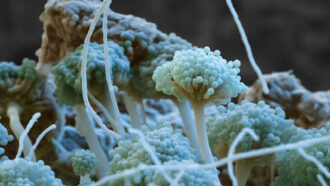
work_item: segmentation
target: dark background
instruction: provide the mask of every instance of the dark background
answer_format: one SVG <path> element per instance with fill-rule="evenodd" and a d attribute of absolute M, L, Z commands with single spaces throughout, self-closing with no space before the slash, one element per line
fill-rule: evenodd
<path fill-rule="evenodd" d="M 240 0 L 234 2 L 253 49 L 256 60 L 264 73 L 269 73 L 273 71 L 284 71 L 292 69 L 296 76 L 300 78 L 305 86 L 312 90 L 321 90 L 330 89 L 330 0 Z M 242 79 L 249 85 L 257 78 L 248 63 L 247 57 L 237 29 L 229 12 L 224 0 L 113 0 L 112 9 L 121 13 L 137 15 L 157 24 L 159 29 L 166 33 L 174 32 L 198 46 L 210 46 L 212 50 L 220 49 L 223 57 L 229 60 L 240 59 L 242 63 Z M 38 18 L 42 11 L 46 0 L 0 0 L 0 61 L 12 61 L 19 62 L 25 57 L 36 58 L 34 53 L 40 46 L 42 30 L 42 25 Z"/>

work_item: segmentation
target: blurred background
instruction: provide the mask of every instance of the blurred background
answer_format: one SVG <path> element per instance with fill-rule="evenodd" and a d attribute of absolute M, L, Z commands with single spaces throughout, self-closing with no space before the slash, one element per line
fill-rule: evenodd
<path fill-rule="evenodd" d="M 241 0 L 234 3 L 253 49 L 256 60 L 264 73 L 292 70 L 307 88 L 313 91 L 330 89 L 330 0 Z M 228 60 L 240 59 L 242 63 L 241 75 L 244 82 L 249 85 L 253 83 L 257 77 L 248 62 L 243 44 L 240 40 L 240 36 L 226 5 L 224 0 L 113 0 L 112 9 L 120 13 L 131 14 L 141 17 L 157 24 L 159 29 L 166 33 L 174 32 L 199 47 L 210 46 L 212 50 L 218 49 L 222 52 L 222 56 Z M 35 52 L 40 46 L 42 31 L 42 25 L 38 18 L 42 11 L 46 0 L 0 0 L 0 61 L 13 61 L 18 63 L 25 57 L 36 59 Z"/>

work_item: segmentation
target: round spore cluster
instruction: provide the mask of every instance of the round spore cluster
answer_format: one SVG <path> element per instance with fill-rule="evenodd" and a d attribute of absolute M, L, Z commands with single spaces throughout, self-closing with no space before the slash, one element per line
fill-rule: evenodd
<path fill-rule="evenodd" d="M 73 154 L 72 158 L 71 158 L 73 170 L 76 175 L 81 176 L 87 175 L 92 173 L 97 163 L 96 155 L 89 150 L 79 150 Z"/>
<path fill-rule="evenodd" d="M 83 45 L 80 45 L 74 52 L 70 53 L 58 64 L 52 69 L 53 75 L 54 73 L 56 86 L 55 93 L 58 97 L 60 103 L 70 105 L 80 104 L 83 103 L 82 93 L 82 89 L 81 74 L 80 72 L 83 59 L 82 54 Z M 101 91 L 106 89 L 105 83 L 106 81 L 105 67 L 104 48 L 103 44 L 94 43 L 90 43 L 88 48 L 87 69 L 87 81 L 89 89 L 93 90 L 97 89 Z M 126 74 L 129 70 L 129 62 L 127 58 L 124 54 L 124 49 L 120 46 L 114 42 L 108 41 L 108 48 L 109 60 L 111 64 L 111 76 L 113 80 L 115 85 L 120 85 L 121 80 L 125 79 Z"/>
<path fill-rule="evenodd" d="M 321 184 L 317 178 L 317 174 L 322 175 L 326 182 L 330 185 L 330 180 L 326 178 L 316 165 L 312 162 L 306 159 L 296 150 L 291 150 L 278 153 L 277 155 L 279 163 L 278 175 L 275 179 L 275 182 L 271 185 L 275 186 L 288 185 L 314 185 L 316 186 Z M 325 143 L 321 143 L 311 146 L 307 147 L 303 149 L 307 154 L 314 157 L 319 161 L 329 170 L 330 168 L 330 141 Z M 311 139 L 312 139 L 330 135 L 330 122 L 328 122 L 323 128 L 319 129 L 314 128 L 307 130 L 302 129 L 298 131 L 297 135 L 292 136 L 291 143 Z"/>
<path fill-rule="evenodd" d="M 173 129 L 169 122 L 163 122 L 154 128 L 152 127 L 142 126 L 141 130 L 144 136 L 145 141 L 149 144 L 157 157 L 161 163 L 164 163 L 172 161 L 181 162 L 185 160 L 188 160 L 192 162 L 201 163 L 201 157 L 196 150 L 191 147 L 188 139 L 184 137 L 181 130 L 173 130 Z M 135 134 L 127 134 L 118 144 L 116 148 L 108 153 L 114 158 L 110 163 L 110 168 L 108 174 L 111 175 L 121 172 L 128 169 L 137 167 L 142 164 L 145 165 L 155 165 L 149 153 L 145 149 L 140 137 Z M 120 179 L 109 182 L 110 185 L 147 185 L 153 182 L 153 180 L 162 175 L 160 174 L 155 174 L 155 171 L 151 170 L 144 170 L 133 175 Z"/>
<path fill-rule="evenodd" d="M 179 99 L 182 98 L 187 99 L 194 102 L 199 101 L 204 101 L 205 103 L 212 102 L 219 104 L 224 104 L 230 101 L 232 97 L 236 97 L 241 92 L 246 90 L 248 88 L 240 81 L 241 79 L 238 74 L 240 71 L 240 62 L 237 60 L 228 62 L 220 56 L 220 51 L 217 50 L 212 52 L 208 46 L 204 48 L 199 48 L 181 51 L 177 51 L 174 56 L 172 62 L 166 63 L 156 69 L 153 76 L 153 79 L 156 83 L 156 90 L 161 91 L 169 95 L 176 95 Z"/>
<path fill-rule="evenodd" d="M 288 143 L 291 137 L 296 134 L 297 130 L 292 120 L 285 119 L 285 112 L 280 108 L 273 109 L 262 101 L 260 101 L 256 104 L 244 101 L 239 105 L 229 103 L 227 108 L 223 106 L 217 106 L 218 113 L 215 117 L 211 117 L 207 122 L 209 143 L 213 151 L 218 146 L 221 141 L 226 144 L 230 145 L 244 128 L 249 128 L 254 130 L 254 131 L 260 138 L 259 142 L 255 142 L 251 136 L 247 135 L 242 139 L 238 146 L 239 151 L 247 151 L 252 149 L 275 146 L 281 144 Z"/>

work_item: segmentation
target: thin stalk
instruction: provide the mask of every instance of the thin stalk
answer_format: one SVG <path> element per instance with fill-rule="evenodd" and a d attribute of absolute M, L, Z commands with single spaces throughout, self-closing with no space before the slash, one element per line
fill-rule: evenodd
<path fill-rule="evenodd" d="M 120 112 L 117 103 L 115 94 L 113 88 L 113 83 L 111 77 L 111 72 L 112 74 L 111 67 L 111 63 L 109 60 L 108 48 L 107 43 L 108 30 L 107 25 L 107 14 L 110 6 L 112 2 L 112 0 L 105 0 L 105 6 L 103 9 L 103 21 L 102 25 L 103 37 L 104 50 L 105 60 L 105 70 L 107 86 L 109 91 L 110 97 L 110 102 L 112 105 L 112 109 L 111 109 L 114 113 L 116 124 L 117 131 L 122 137 L 125 133 L 125 131 L 120 118 Z"/>
<path fill-rule="evenodd" d="M 122 136 L 125 134 L 124 128 L 121 123 L 120 121 L 120 117 L 116 122 L 116 108 L 113 106 L 116 105 L 117 107 L 117 103 L 113 103 L 111 97 L 107 92 L 105 95 L 105 96 L 102 97 L 100 101 L 101 101 L 106 109 L 110 115 L 115 121 L 115 123 L 114 124 L 116 133 L 117 133 Z"/>
<path fill-rule="evenodd" d="M 131 119 L 132 127 L 138 129 L 142 126 L 142 124 L 138 110 L 138 104 L 128 93 L 124 92 L 124 100 L 126 107 L 126 108 Z"/>
<path fill-rule="evenodd" d="M 99 101 L 89 92 L 88 93 L 89 100 L 90 98 L 93 103 L 94 104 L 103 112 L 110 123 L 111 127 L 115 129 L 116 128 L 115 123 L 115 121 L 111 116 L 103 104 Z"/>
<path fill-rule="evenodd" d="M 240 160 L 236 161 L 235 168 L 235 172 L 237 180 L 238 186 L 245 186 L 251 171 L 255 163 L 253 160 L 249 159 L 242 159 L 244 160 Z"/>
<path fill-rule="evenodd" d="M 198 142 L 196 130 L 193 118 L 193 113 L 190 105 L 188 101 L 186 100 L 180 102 L 178 101 L 174 101 L 174 102 L 177 106 L 181 117 L 184 125 L 185 134 L 186 133 L 192 147 L 193 147 L 198 151 L 201 153 L 200 146 L 199 148 Z"/>
<path fill-rule="evenodd" d="M 142 113 L 142 118 L 143 124 L 147 124 L 146 119 L 146 114 L 144 100 L 141 100 L 140 104 L 139 104 L 141 108 L 141 113 L 142 111 L 141 115 Z"/>
<path fill-rule="evenodd" d="M 56 125 L 54 124 L 50 126 L 41 133 L 38 137 L 35 143 L 32 147 L 29 153 L 28 157 L 31 159 L 31 155 L 32 157 L 34 153 L 39 144 L 44 136 L 50 131 L 56 128 Z"/>
<path fill-rule="evenodd" d="M 76 105 L 75 108 L 77 113 L 76 116 L 76 128 L 80 135 L 86 138 L 88 145 L 91 150 L 91 151 L 95 153 L 98 161 L 99 161 L 96 167 L 97 176 L 100 178 L 104 177 L 108 171 L 108 166 L 104 166 L 109 164 L 109 162 L 107 157 L 102 148 L 93 128 L 87 113 L 86 110 L 85 106 L 81 104 L 82 105 Z"/>
<path fill-rule="evenodd" d="M 241 38 L 246 50 L 246 52 L 248 56 L 249 61 L 252 67 L 256 73 L 258 77 L 261 82 L 262 88 L 264 93 L 267 94 L 269 93 L 269 89 L 261 71 L 254 58 L 251 47 L 244 29 L 242 25 L 238 15 L 232 3 L 232 0 L 226 0 L 227 5 L 234 19 L 235 24 L 236 24 L 238 29 L 241 36 Z"/>
<path fill-rule="evenodd" d="M 88 48 L 90 41 L 90 39 L 96 26 L 98 20 L 105 7 L 105 2 L 103 2 L 101 6 L 97 11 L 96 10 L 95 16 L 92 21 L 84 42 L 84 44 L 82 52 L 83 59 L 81 67 L 82 90 L 82 94 L 85 105 L 88 111 L 95 120 L 98 125 L 108 134 L 112 136 L 116 139 L 120 138 L 120 135 L 110 130 L 106 127 L 102 121 L 102 120 L 92 108 L 88 99 L 87 77 L 87 60 Z"/>
<path fill-rule="evenodd" d="M 207 133 L 205 124 L 204 123 L 204 103 L 202 102 L 198 102 L 200 103 L 192 103 L 192 105 L 194 112 L 195 120 L 195 124 L 197 132 L 198 143 L 201 151 L 201 153 L 206 164 L 207 163 L 214 163 L 214 161 L 212 153 L 209 145 Z M 213 170 L 216 175 L 217 175 L 217 171 L 215 167 Z"/>
<path fill-rule="evenodd" d="M 20 117 L 21 107 L 17 104 L 13 102 L 12 102 L 8 104 L 7 113 L 8 116 L 10 121 L 10 127 L 17 139 L 19 140 L 21 136 L 25 129 L 22 124 L 20 120 Z M 32 148 L 32 144 L 30 139 L 27 135 L 26 137 L 23 144 L 23 152 L 25 156 L 28 156 L 31 148 Z M 36 158 L 34 154 L 32 155 L 31 156 L 31 160 L 35 162 Z"/>

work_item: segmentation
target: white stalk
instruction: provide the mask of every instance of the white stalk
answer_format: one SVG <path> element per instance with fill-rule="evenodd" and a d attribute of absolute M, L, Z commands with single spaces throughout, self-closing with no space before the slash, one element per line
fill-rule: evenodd
<path fill-rule="evenodd" d="M 207 133 L 205 124 L 204 123 L 204 104 L 202 103 L 192 103 L 192 105 L 194 112 L 196 129 L 197 133 L 198 143 L 205 163 L 214 163 L 214 159 L 209 145 Z M 217 175 L 217 170 L 218 169 L 214 168 L 212 170 L 215 175 Z"/>
<path fill-rule="evenodd" d="M 34 154 L 35 151 L 37 147 L 41 141 L 44 136 L 50 131 L 56 128 L 56 125 L 54 124 L 50 126 L 41 133 L 38 137 L 36 141 L 30 150 L 30 151 L 28 155 L 29 158 L 31 159 Z"/>
<path fill-rule="evenodd" d="M 192 147 L 193 147 L 198 151 L 201 153 L 200 146 L 199 148 L 198 142 L 196 130 L 193 118 L 194 117 L 193 114 L 191 107 L 188 101 L 186 100 L 180 102 L 178 101 L 174 101 L 177 106 L 181 117 L 184 125 L 185 134 L 186 133 Z"/>
<path fill-rule="evenodd" d="M 126 108 L 131 119 L 132 127 L 138 129 L 142 126 L 142 123 L 141 118 L 138 111 L 138 104 L 128 93 L 124 92 L 124 100 L 126 107 Z"/>
<path fill-rule="evenodd" d="M 116 126 L 117 131 L 122 137 L 125 133 L 125 131 L 120 119 L 120 114 L 115 95 L 113 88 L 113 83 L 111 77 L 112 72 L 111 69 L 111 64 L 109 60 L 108 48 L 107 43 L 107 38 L 108 34 L 107 27 L 107 15 L 109 8 L 109 7 L 112 2 L 112 0 L 104 0 L 106 1 L 102 2 L 106 4 L 103 10 L 103 25 L 102 23 L 103 37 L 104 50 L 105 60 L 105 70 L 107 85 L 110 95 L 110 100 L 111 106 L 111 110 L 109 110 L 111 116 L 111 111 L 113 111 L 115 116 Z"/>
<path fill-rule="evenodd" d="M 107 157 L 103 150 L 97 137 L 93 127 L 88 116 L 88 112 L 87 114 L 86 109 L 83 105 L 76 105 L 75 108 L 77 113 L 76 116 L 76 128 L 80 135 L 86 138 L 88 145 L 91 150 L 91 151 L 95 153 L 98 161 L 99 161 L 97 165 L 96 166 L 96 171 L 98 178 L 101 178 L 105 176 L 108 171 L 108 164 L 109 162 Z"/>
<path fill-rule="evenodd" d="M 21 111 L 21 107 L 17 104 L 13 102 L 12 102 L 8 104 L 7 113 L 8 116 L 10 121 L 9 120 L 10 127 L 16 137 L 19 141 L 19 147 L 18 152 L 16 158 L 19 158 L 21 155 L 22 150 L 25 156 L 29 156 L 28 155 L 32 146 L 32 144 L 30 138 L 25 133 L 29 133 L 27 132 L 31 129 L 27 126 L 27 131 L 25 132 L 25 129 L 22 124 L 20 120 L 20 116 L 19 116 Z M 36 158 L 34 154 L 31 156 L 31 160 L 35 162 Z M 32 128 L 33 124 L 32 123 L 32 126 L 30 125 Z"/>
<path fill-rule="evenodd" d="M 140 105 L 139 103 L 141 110 L 142 120 L 143 124 L 147 125 L 145 124 L 147 124 L 146 121 L 146 116 L 145 105 L 144 100 L 141 100 Z"/>
<path fill-rule="evenodd" d="M 256 73 L 261 83 L 263 90 L 264 93 L 267 94 L 269 93 L 269 90 L 266 82 L 261 71 L 256 62 L 253 55 L 252 50 L 245 32 L 243 27 L 241 23 L 237 13 L 233 5 L 231 0 L 226 0 L 227 5 L 234 19 L 236 25 L 237 25 L 239 32 L 241 36 L 242 41 L 245 47 L 248 57 L 250 63 L 252 67 Z"/>
<path fill-rule="evenodd" d="M 87 60 L 88 48 L 90 41 L 90 39 L 95 28 L 98 20 L 101 14 L 105 7 L 105 0 L 99 9 L 98 9 L 94 18 L 93 19 L 85 39 L 83 48 L 82 53 L 83 59 L 81 67 L 82 90 L 82 94 L 85 105 L 88 111 L 95 120 L 98 125 L 108 134 L 112 136 L 116 139 L 120 138 L 120 135 L 108 129 L 102 121 L 102 120 L 92 108 L 88 99 L 87 77 Z"/>

